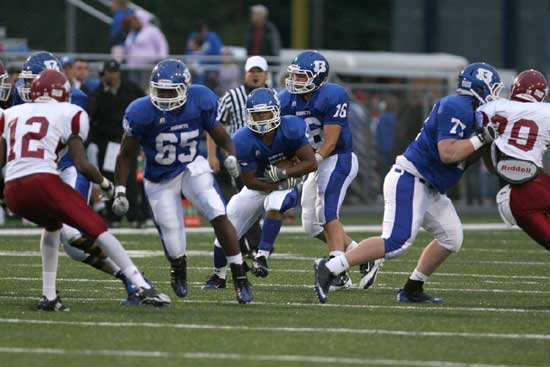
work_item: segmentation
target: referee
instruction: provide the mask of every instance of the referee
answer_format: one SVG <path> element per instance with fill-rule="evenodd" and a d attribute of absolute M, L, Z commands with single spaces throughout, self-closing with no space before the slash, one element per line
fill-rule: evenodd
<path fill-rule="evenodd" d="M 268 76 L 268 66 L 266 60 L 260 56 L 252 56 L 246 60 L 245 67 L 245 83 L 236 88 L 230 89 L 220 98 L 217 115 L 217 121 L 223 124 L 229 133 L 231 135 L 246 124 L 247 115 L 246 110 L 247 95 L 256 88 L 267 87 L 266 83 Z M 243 185 L 239 179 L 235 180 L 228 174 L 220 163 L 220 156 L 215 144 L 209 135 L 207 138 L 208 158 L 211 168 L 215 171 L 216 179 L 222 192 L 227 201 L 242 188 Z M 259 243 L 261 231 L 258 221 L 251 228 L 240 241 L 242 252 L 252 257 L 254 255 Z"/>

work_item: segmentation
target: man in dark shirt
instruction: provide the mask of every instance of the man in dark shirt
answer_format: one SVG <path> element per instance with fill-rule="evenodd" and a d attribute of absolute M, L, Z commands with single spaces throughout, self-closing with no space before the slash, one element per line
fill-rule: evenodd
<path fill-rule="evenodd" d="M 114 59 L 105 62 L 100 73 L 102 79 L 100 85 L 89 95 L 90 135 L 89 142 L 97 146 L 97 163 L 98 167 L 104 175 L 112 180 L 116 156 L 120 147 L 120 142 L 124 131 L 122 124 L 125 110 L 132 101 L 145 95 L 144 91 L 136 84 L 122 78 L 119 65 Z M 136 174 L 137 162 L 132 163 L 127 195 L 131 208 L 127 215 L 129 222 L 144 222 L 146 215 L 146 203 L 143 197 L 141 188 L 136 181 Z M 110 222 L 121 220 L 110 211 L 110 206 L 107 206 L 108 213 L 106 218 Z"/>
<path fill-rule="evenodd" d="M 276 26 L 271 22 L 267 20 L 268 14 L 268 9 L 262 5 L 255 5 L 250 8 L 250 16 L 251 24 L 246 35 L 246 44 L 248 56 L 258 55 L 267 56 L 280 56 L 281 41 L 279 33 Z M 276 63 L 269 62 L 270 66 Z"/>

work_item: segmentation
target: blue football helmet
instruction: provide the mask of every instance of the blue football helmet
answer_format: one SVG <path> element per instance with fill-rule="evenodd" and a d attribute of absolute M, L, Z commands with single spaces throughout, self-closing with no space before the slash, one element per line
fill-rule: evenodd
<path fill-rule="evenodd" d="M 21 73 L 19 74 L 19 78 L 24 82 L 16 88 L 21 98 L 25 102 L 32 102 L 31 93 L 31 86 L 32 82 L 38 75 L 41 71 L 48 69 L 52 69 L 57 71 L 61 71 L 61 64 L 57 58 L 52 53 L 44 51 L 40 51 L 33 54 L 28 57 L 23 64 Z"/>
<path fill-rule="evenodd" d="M 464 95 L 470 95 L 476 98 L 482 104 L 499 98 L 499 95 L 503 87 L 503 84 L 497 70 L 491 65 L 484 63 L 472 63 L 474 64 L 467 65 L 460 73 L 458 77 L 458 84 L 457 93 Z"/>
<path fill-rule="evenodd" d="M 265 88 L 257 88 L 250 93 L 247 98 L 246 110 L 247 112 L 247 127 L 256 133 L 264 134 L 277 128 L 280 124 L 280 102 L 277 94 L 273 89 Z M 271 112 L 271 117 L 260 119 L 259 113 Z"/>
<path fill-rule="evenodd" d="M 191 83 L 191 76 L 188 68 L 183 62 L 175 59 L 168 59 L 160 62 L 153 69 L 150 79 L 150 97 L 152 102 L 159 110 L 166 111 L 170 111 L 178 108 L 184 105 L 186 101 L 188 89 Z M 167 93 L 172 94 L 167 96 Z"/>
<path fill-rule="evenodd" d="M 296 56 L 287 69 L 288 75 L 286 79 L 286 87 L 289 92 L 293 94 L 303 94 L 315 91 L 321 87 L 327 81 L 329 73 L 329 64 L 325 57 L 316 51 L 304 51 Z"/>

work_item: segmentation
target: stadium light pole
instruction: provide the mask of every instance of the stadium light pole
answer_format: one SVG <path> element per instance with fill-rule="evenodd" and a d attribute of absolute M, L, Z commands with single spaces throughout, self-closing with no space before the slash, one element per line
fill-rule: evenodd
<path fill-rule="evenodd" d="M 310 32 L 309 19 L 310 19 L 309 14 L 309 0 L 292 0 L 291 5 L 291 48 L 295 48 L 302 49 L 308 48 L 309 44 L 309 36 Z"/>
<path fill-rule="evenodd" d="M 65 51 L 71 53 L 75 52 L 76 48 L 76 10 L 75 6 L 66 0 L 65 2 L 66 8 L 66 29 L 65 33 L 66 37 L 66 42 Z"/>

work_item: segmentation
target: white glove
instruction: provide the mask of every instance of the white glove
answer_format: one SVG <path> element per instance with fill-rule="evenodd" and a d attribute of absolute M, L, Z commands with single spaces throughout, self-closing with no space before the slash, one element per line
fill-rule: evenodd
<path fill-rule="evenodd" d="M 102 182 L 101 182 L 99 186 L 102 191 L 100 198 L 103 201 L 108 201 L 113 197 L 114 193 L 114 186 L 112 182 L 111 181 L 104 177 Z"/>
<path fill-rule="evenodd" d="M 483 146 L 491 143 L 499 136 L 496 126 L 492 124 L 488 124 L 476 130 L 474 136 L 470 140 L 476 151 Z"/>
<path fill-rule="evenodd" d="M 324 157 L 319 153 L 315 153 L 315 157 L 318 165 L 320 165 L 324 159 Z"/>
<path fill-rule="evenodd" d="M 115 190 L 115 195 L 114 200 L 112 206 L 112 212 L 118 216 L 122 216 L 127 213 L 127 212 L 129 208 L 129 203 L 126 196 L 126 187 L 124 186 L 117 186 Z"/>
<path fill-rule="evenodd" d="M 235 156 L 231 155 L 230 155 L 225 158 L 224 162 L 224 166 L 230 175 L 230 176 L 235 178 L 239 177 L 240 171 L 238 162 Z"/>
<path fill-rule="evenodd" d="M 264 177 L 267 182 L 274 183 L 281 181 L 287 178 L 287 173 L 285 169 L 281 169 L 273 165 L 269 165 L 265 170 L 264 173 Z"/>
<path fill-rule="evenodd" d="M 287 190 L 292 189 L 297 187 L 300 191 L 301 190 L 302 182 L 303 182 L 302 177 L 297 178 L 295 177 L 290 177 L 288 178 L 287 178 L 279 184 L 278 189 L 279 190 Z"/>

